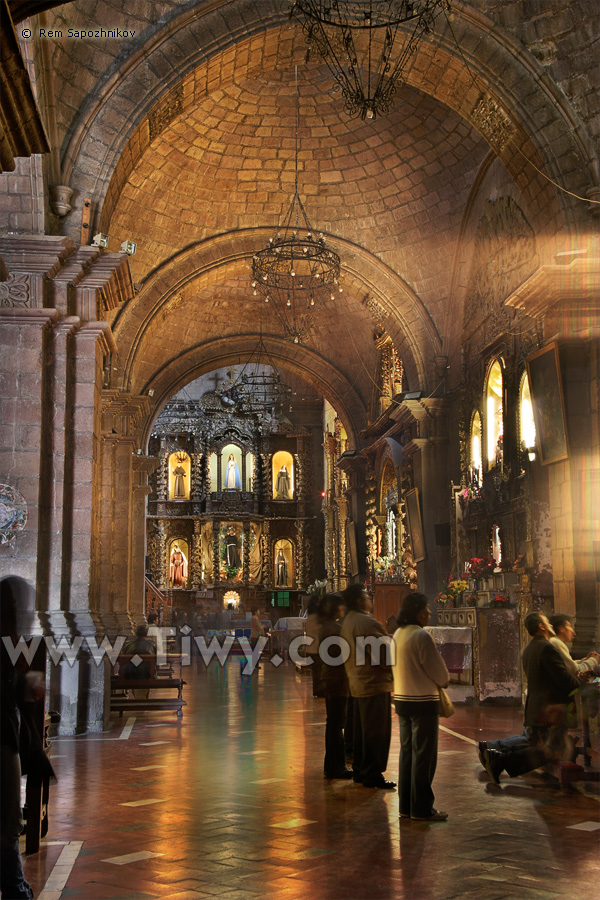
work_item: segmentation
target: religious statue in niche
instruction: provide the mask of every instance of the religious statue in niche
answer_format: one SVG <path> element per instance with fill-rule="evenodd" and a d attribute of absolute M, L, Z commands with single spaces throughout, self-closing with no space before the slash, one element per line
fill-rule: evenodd
<path fill-rule="evenodd" d="M 230 452 L 225 471 L 224 488 L 227 490 L 239 490 L 241 487 L 241 482 L 239 468 L 233 453 Z"/>
<path fill-rule="evenodd" d="M 274 549 L 274 574 L 275 586 L 278 588 L 290 587 L 292 583 L 292 547 L 289 541 L 284 539 L 276 542 Z"/>
<path fill-rule="evenodd" d="M 286 466 L 284 463 L 281 467 L 277 476 L 276 485 L 276 499 L 291 499 L 290 486 L 290 477 Z"/>
<path fill-rule="evenodd" d="M 177 463 L 176 467 L 172 471 L 174 478 L 173 499 L 177 500 L 186 499 L 186 489 L 184 479 L 188 476 L 182 464 L 187 460 L 186 454 L 180 454 L 178 453 L 176 457 Z"/>
<path fill-rule="evenodd" d="M 237 536 L 233 527 L 230 527 L 225 537 L 225 550 L 226 564 L 228 568 L 239 567 L 241 564 L 239 549 L 239 542 Z"/>
<path fill-rule="evenodd" d="M 276 586 L 287 586 L 288 582 L 287 563 L 283 550 L 280 548 L 276 557 L 275 563 L 276 575 Z"/>
<path fill-rule="evenodd" d="M 243 581 L 244 572 L 242 558 L 243 537 L 240 527 L 232 523 L 224 523 L 220 530 L 219 541 L 220 573 L 221 580 Z"/>
<path fill-rule="evenodd" d="M 177 543 L 173 543 L 169 561 L 169 579 L 170 583 L 174 588 L 179 587 L 184 587 L 187 581 L 188 573 L 188 562 L 186 556 Z"/>

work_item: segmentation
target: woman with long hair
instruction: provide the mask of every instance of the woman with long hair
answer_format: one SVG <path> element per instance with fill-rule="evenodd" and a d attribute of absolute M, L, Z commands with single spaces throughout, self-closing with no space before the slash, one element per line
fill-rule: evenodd
<path fill-rule="evenodd" d="M 395 660 L 393 668 L 394 682 L 393 698 L 399 721 L 401 747 L 399 769 L 399 783 L 400 817 L 429 821 L 446 821 L 448 814 L 435 809 L 432 783 L 436 769 L 439 725 L 439 688 L 447 686 L 449 679 L 448 671 L 431 635 L 425 629 L 431 615 L 427 597 L 420 593 L 411 593 L 404 598 L 397 620 L 398 628 L 394 634 Z"/>

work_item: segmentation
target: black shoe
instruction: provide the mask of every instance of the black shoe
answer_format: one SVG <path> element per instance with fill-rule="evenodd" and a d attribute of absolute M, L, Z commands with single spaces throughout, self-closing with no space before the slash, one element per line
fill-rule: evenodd
<path fill-rule="evenodd" d="M 396 788 L 396 783 L 392 781 L 389 781 L 382 777 L 383 778 L 372 781 L 363 781 L 363 786 L 369 788 L 375 788 L 382 789 L 391 790 Z"/>
<path fill-rule="evenodd" d="M 487 773 L 494 783 L 499 786 L 500 784 L 500 775 L 504 770 L 504 765 L 502 759 L 503 754 L 499 751 L 491 749 L 485 749 L 484 754 L 484 765 Z"/>
<path fill-rule="evenodd" d="M 486 768 L 485 759 L 484 753 L 487 748 L 487 745 L 485 741 L 479 741 L 477 745 L 478 749 L 478 754 L 479 760 L 483 768 Z"/>
<path fill-rule="evenodd" d="M 341 779 L 346 780 L 353 779 L 354 775 L 352 769 L 346 768 L 337 773 L 333 774 L 324 773 L 325 778 L 332 780 L 335 779 Z"/>
<path fill-rule="evenodd" d="M 448 813 L 434 809 L 433 809 L 431 815 L 424 817 L 412 817 L 415 821 L 433 822 L 437 822 L 446 821 L 448 818 Z"/>

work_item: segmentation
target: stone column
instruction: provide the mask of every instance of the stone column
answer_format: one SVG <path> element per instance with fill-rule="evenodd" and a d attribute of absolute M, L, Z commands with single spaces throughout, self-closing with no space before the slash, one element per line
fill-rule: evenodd
<path fill-rule="evenodd" d="M 100 611 L 105 626 L 111 634 L 129 634 L 133 625 L 131 582 L 129 576 L 132 566 L 143 572 L 144 558 L 133 545 L 134 529 L 145 527 L 145 504 L 134 507 L 134 461 L 137 457 L 136 425 L 148 411 L 148 398 L 112 391 L 105 391 L 102 419 L 101 487 L 100 492 L 100 532 L 101 536 L 99 589 Z M 154 466 L 155 461 L 145 463 L 141 460 L 135 463 L 141 469 Z M 136 513 L 141 521 L 134 520 Z"/>
<path fill-rule="evenodd" d="M 132 460 L 133 476 L 131 516 L 132 514 L 129 562 L 129 614 L 135 624 L 143 623 L 145 616 L 145 572 L 147 499 L 151 489 L 148 483 L 148 477 L 160 463 L 159 459 L 136 454 Z"/>
<path fill-rule="evenodd" d="M 266 590 L 272 590 L 274 586 L 273 565 L 273 558 L 271 534 L 271 524 L 270 520 L 265 520 L 263 524 L 263 545 L 264 549 L 263 560 L 264 565 L 263 572 L 263 585 Z"/>

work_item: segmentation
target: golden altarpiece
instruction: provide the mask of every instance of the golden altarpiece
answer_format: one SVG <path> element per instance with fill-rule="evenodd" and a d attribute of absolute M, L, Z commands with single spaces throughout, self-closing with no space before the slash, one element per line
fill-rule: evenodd
<path fill-rule="evenodd" d="M 319 511 L 314 482 L 315 456 L 311 429 L 293 424 L 273 407 L 266 408 L 256 403 L 232 377 L 214 390 L 205 391 L 199 399 L 191 399 L 184 390 L 165 405 L 153 427 L 148 452 L 160 461 L 151 478 L 147 523 L 147 575 L 172 605 L 188 606 L 201 599 L 216 608 L 270 602 L 269 592 L 301 592 L 313 578 L 314 529 L 309 525 Z"/>

